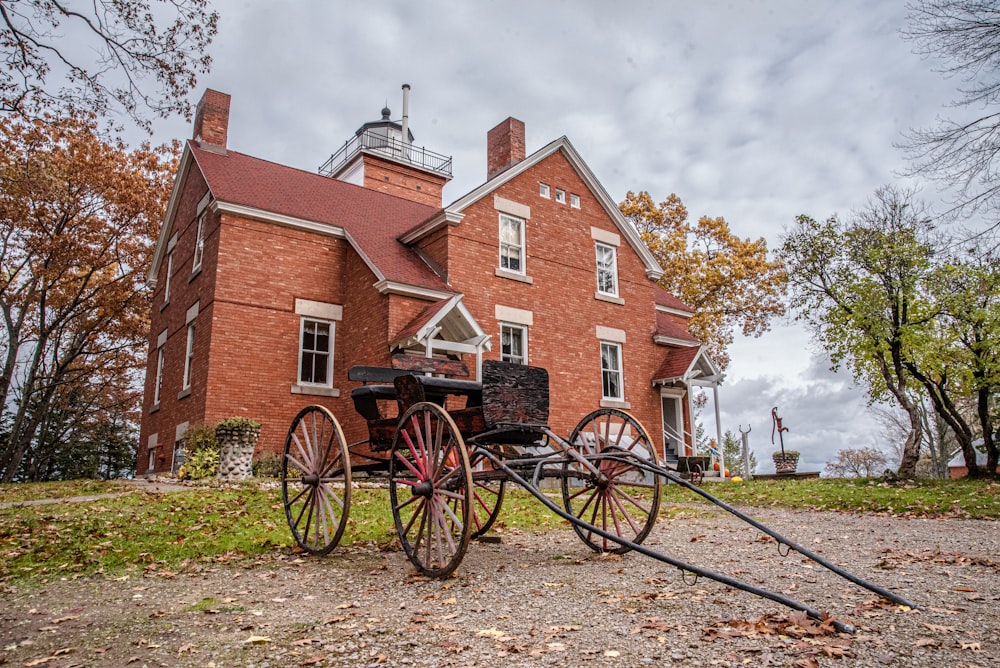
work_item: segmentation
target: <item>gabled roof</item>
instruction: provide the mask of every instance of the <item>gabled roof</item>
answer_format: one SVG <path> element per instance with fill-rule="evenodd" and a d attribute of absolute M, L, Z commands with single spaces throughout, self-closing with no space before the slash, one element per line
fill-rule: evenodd
<path fill-rule="evenodd" d="M 187 142 L 147 282 L 153 286 L 162 259 L 186 173 L 193 168 L 200 170 L 212 193 L 214 209 L 242 216 L 309 230 L 348 240 L 384 286 L 403 284 L 425 289 L 428 296 L 444 297 L 452 294 L 447 285 L 417 254 L 395 239 L 399 234 L 437 213 L 440 209 L 337 180 L 252 157 L 231 150 L 223 154 L 198 148 L 193 142 Z"/>
<path fill-rule="evenodd" d="M 706 353 L 703 347 L 692 347 L 676 348 L 669 350 L 652 380 L 653 385 L 669 383 L 678 381 L 685 382 L 692 380 L 721 381 L 723 376 L 715 364 Z"/>
<path fill-rule="evenodd" d="M 400 240 L 410 244 L 441 226 L 460 221 L 464 209 L 491 193 L 498 188 L 557 152 L 561 152 L 597 200 L 632 248 L 639 256 L 645 266 L 647 278 L 656 281 L 664 274 L 663 270 L 631 224 L 622 215 L 616 204 L 567 138 L 563 136 L 490 179 L 480 186 L 443 209 L 444 215 L 439 214 L 435 220 L 428 220 L 400 235 Z"/>
<path fill-rule="evenodd" d="M 662 310 L 669 312 L 676 312 L 680 315 L 693 315 L 694 310 L 672 294 L 658 286 L 654 290 L 654 296 L 656 305 Z"/>
<path fill-rule="evenodd" d="M 390 343 L 390 348 L 426 347 L 428 338 L 432 339 L 432 346 L 436 348 L 461 352 L 475 352 L 474 349 L 481 344 L 490 349 L 489 338 L 462 301 L 464 295 L 458 294 L 430 305 L 425 308 L 395 335 Z M 445 343 L 458 344 L 450 346 Z"/>
<path fill-rule="evenodd" d="M 654 334 L 657 343 L 668 344 L 682 346 L 698 346 L 701 342 L 690 333 L 685 323 L 678 322 L 669 314 L 656 310 L 656 330 Z"/>

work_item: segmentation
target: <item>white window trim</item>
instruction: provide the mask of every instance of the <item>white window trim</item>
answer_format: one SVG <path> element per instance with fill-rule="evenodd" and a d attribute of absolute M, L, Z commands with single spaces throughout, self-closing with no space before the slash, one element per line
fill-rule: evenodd
<path fill-rule="evenodd" d="M 154 470 L 155 466 L 156 451 L 158 438 L 158 434 L 153 434 L 148 437 L 147 445 L 148 459 L 148 472 L 152 472 Z"/>
<path fill-rule="evenodd" d="M 525 220 L 516 216 L 501 212 L 498 218 L 498 271 L 507 274 L 518 276 L 526 276 L 526 227 Z M 520 254 L 519 259 L 520 268 L 515 270 L 503 266 L 504 255 L 503 251 L 504 247 L 504 243 L 502 239 L 503 229 L 505 219 L 519 223 L 520 227 L 520 246 L 515 246 L 509 243 L 508 246 L 520 248 Z"/>
<path fill-rule="evenodd" d="M 172 250 L 167 254 L 166 273 L 164 288 L 163 306 L 169 305 L 171 285 L 171 279 L 173 271 L 173 260 L 174 254 Z"/>
<path fill-rule="evenodd" d="M 581 200 L 580 195 L 572 193 L 570 195 L 570 205 L 572 208 L 581 209 Z"/>
<path fill-rule="evenodd" d="M 199 272 L 202 266 L 205 242 L 204 235 L 204 228 L 205 220 L 208 212 L 207 209 L 199 214 L 197 220 L 197 227 L 195 245 L 192 266 L 192 276 Z"/>
<path fill-rule="evenodd" d="M 157 365 L 154 383 L 154 390 L 152 410 L 154 411 L 159 408 L 163 375 L 164 359 L 164 348 L 161 346 L 157 348 Z"/>
<path fill-rule="evenodd" d="M 503 337 L 504 329 L 513 330 L 517 330 L 521 333 L 522 355 L 522 361 L 516 362 L 525 365 L 529 364 L 528 341 L 528 327 L 524 324 L 505 322 L 500 322 L 500 351 L 501 361 L 512 361 L 503 359 Z"/>
<path fill-rule="evenodd" d="M 194 349 L 194 343 L 196 328 L 194 321 L 189 321 L 187 328 L 187 337 L 185 359 L 184 371 L 182 387 L 182 393 L 185 397 L 190 394 L 191 384 L 191 374 L 193 365 Z"/>
<path fill-rule="evenodd" d="M 623 356 L 623 347 L 620 342 L 614 341 L 601 340 L 600 345 L 601 393 L 602 397 L 601 406 L 606 407 L 625 408 L 628 403 L 625 400 L 625 394 Z M 619 384 L 622 395 L 617 397 L 604 395 L 604 382 L 605 368 L 603 363 L 605 346 L 610 346 L 616 351 L 617 363 L 618 367 L 617 372 Z"/>
<path fill-rule="evenodd" d="M 597 286 L 597 294 L 610 297 L 619 298 L 619 280 L 617 262 L 617 249 L 615 246 L 603 243 L 599 241 L 595 243 L 595 255 Z M 613 279 L 613 291 L 603 290 L 601 284 L 601 253 L 602 249 L 611 252 L 611 264 L 610 273 Z"/>
<path fill-rule="evenodd" d="M 539 185 L 539 196 L 548 199 L 551 197 L 551 190 L 548 184 L 540 182 Z"/>
<path fill-rule="evenodd" d="M 564 190 L 556 188 L 555 191 L 555 200 L 557 203 L 566 204 L 566 193 Z"/>
<path fill-rule="evenodd" d="M 336 324 L 334 320 L 323 319 L 312 316 L 301 316 L 300 323 L 298 346 L 299 354 L 296 375 L 297 381 L 291 392 L 305 394 L 313 393 L 306 390 L 325 389 L 333 389 L 333 368 Z M 306 322 L 312 322 L 329 325 L 329 346 L 327 362 L 327 383 L 320 383 L 304 381 L 301 377 L 302 369 L 302 361 L 304 352 L 303 345 L 303 338 Z M 315 349 L 308 352 L 319 352 Z M 296 388 L 302 391 L 296 392 Z"/>

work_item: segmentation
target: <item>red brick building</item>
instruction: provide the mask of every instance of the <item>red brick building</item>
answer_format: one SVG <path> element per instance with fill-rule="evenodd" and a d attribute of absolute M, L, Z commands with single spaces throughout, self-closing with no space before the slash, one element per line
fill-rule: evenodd
<path fill-rule="evenodd" d="M 690 385 L 716 385 L 722 376 L 687 329 L 690 309 L 655 285 L 663 271 L 568 139 L 562 136 L 527 156 L 523 123 L 510 117 L 488 133 L 487 181 L 445 207 L 441 191 L 451 176 L 451 159 L 413 145 L 405 108 L 402 124 L 390 120 L 387 108 L 381 120 L 366 124 L 315 174 L 238 153 L 227 147 L 230 96 L 208 89 L 197 109 L 192 140 L 185 146 L 148 279 L 153 301 L 138 472 L 168 472 L 180 459 L 176 450 L 188 426 L 242 414 L 262 422 L 259 451 L 281 451 L 290 420 L 302 407 L 316 403 L 328 406 L 343 424 L 349 443 L 365 439 L 365 425 L 353 409 L 347 372 L 354 365 L 387 365 L 393 352 L 459 356 L 478 372 L 483 358 L 502 358 L 548 368 L 551 381 L 551 425 L 557 433 L 568 433 L 583 415 L 602 405 L 631 410 L 671 459 L 690 430 Z"/>

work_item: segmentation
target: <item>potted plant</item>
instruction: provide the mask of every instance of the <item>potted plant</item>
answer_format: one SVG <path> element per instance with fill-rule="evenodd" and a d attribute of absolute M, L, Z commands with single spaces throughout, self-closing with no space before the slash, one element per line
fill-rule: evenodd
<path fill-rule="evenodd" d="M 215 429 L 216 438 L 219 444 L 220 455 L 218 473 L 218 479 L 228 481 L 249 479 L 252 475 L 252 458 L 259 435 L 261 426 L 259 422 L 246 417 L 236 416 L 217 422 Z"/>
<path fill-rule="evenodd" d="M 796 471 L 800 452 L 792 450 L 777 451 L 772 454 L 772 458 L 775 465 L 775 470 L 777 474 L 792 473 Z"/>

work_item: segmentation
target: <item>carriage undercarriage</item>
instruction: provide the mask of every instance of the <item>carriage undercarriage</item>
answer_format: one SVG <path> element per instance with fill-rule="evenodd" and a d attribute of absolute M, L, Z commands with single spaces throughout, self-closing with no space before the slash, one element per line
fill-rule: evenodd
<path fill-rule="evenodd" d="M 429 577 L 447 577 L 460 565 L 471 540 L 486 534 L 500 513 L 507 484 L 517 484 L 566 521 L 589 548 L 598 552 L 638 552 L 677 568 L 777 602 L 822 620 L 824 613 L 781 595 L 659 553 L 641 545 L 656 523 L 664 480 L 682 485 L 776 539 L 781 544 L 845 578 L 896 603 L 916 607 L 900 597 L 852 575 L 719 500 L 660 463 L 648 433 L 632 415 L 619 409 L 603 408 L 586 415 L 565 440 L 548 428 L 548 379 L 545 370 L 499 362 L 484 362 L 482 383 L 414 374 L 447 368 L 437 361 L 400 358 L 400 369 L 352 368 L 352 379 L 381 382 L 354 390 L 355 407 L 368 421 L 369 439 L 349 445 L 335 416 L 322 406 L 307 406 L 293 421 L 286 442 L 281 478 L 286 517 L 297 544 L 309 554 L 328 554 L 341 541 L 350 511 L 353 475 L 385 476 L 394 522 L 403 551 L 418 570 Z M 544 481 L 557 482 L 561 506 L 541 490 Z M 377 402 L 395 401 L 400 417 L 385 417 Z M 465 407 L 445 410 L 449 397 L 465 396 Z M 840 631 L 853 631 L 848 624 L 833 622 Z"/>

